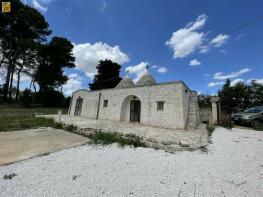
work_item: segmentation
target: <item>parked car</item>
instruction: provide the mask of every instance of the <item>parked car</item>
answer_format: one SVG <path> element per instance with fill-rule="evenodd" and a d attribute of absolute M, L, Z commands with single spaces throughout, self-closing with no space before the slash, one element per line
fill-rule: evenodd
<path fill-rule="evenodd" d="M 235 113 L 231 115 L 231 119 L 236 123 L 234 124 L 242 124 L 249 125 L 253 127 L 257 127 L 261 124 L 263 123 L 263 106 L 258 106 L 247 109 L 243 112 Z"/>

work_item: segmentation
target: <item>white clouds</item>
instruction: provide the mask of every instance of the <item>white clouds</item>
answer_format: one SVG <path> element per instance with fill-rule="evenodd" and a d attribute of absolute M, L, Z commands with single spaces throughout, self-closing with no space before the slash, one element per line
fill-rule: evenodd
<path fill-rule="evenodd" d="M 38 9 L 39 11 L 46 12 L 48 9 L 48 7 L 47 7 L 42 4 L 41 4 L 39 0 L 32 0 L 32 4 L 34 8 Z"/>
<path fill-rule="evenodd" d="M 232 81 L 231 82 L 230 86 L 234 86 L 238 83 L 240 82 L 244 82 L 244 80 L 242 79 L 236 79 Z"/>
<path fill-rule="evenodd" d="M 158 73 L 165 73 L 169 70 L 165 67 L 159 67 L 157 70 Z"/>
<path fill-rule="evenodd" d="M 138 83 L 137 82 L 146 71 L 147 73 L 147 67 L 149 67 L 149 62 L 140 62 L 140 63 L 134 66 L 130 66 L 126 67 L 126 71 L 128 70 L 130 74 L 134 74 L 135 76 L 134 81 L 133 79 L 134 83 Z M 163 74 L 167 72 L 168 70 L 167 68 L 163 66 L 162 66 L 155 65 L 151 66 L 151 68 L 157 70 L 155 71 L 161 74 Z"/>
<path fill-rule="evenodd" d="M 63 87 L 63 91 L 65 95 L 71 95 L 72 93 L 73 92 L 77 90 L 82 88 L 82 82 L 83 78 L 81 76 L 76 73 L 73 73 L 68 76 L 68 80 L 66 84 Z"/>
<path fill-rule="evenodd" d="M 48 4 L 52 2 L 53 1 L 55 0 L 31 0 L 31 2 L 34 8 L 35 8 L 42 12 L 46 12 L 48 9 Z M 24 3 L 26 3 L 29 1 L 24 1 Z"/>
<path fill-rule="evenodd" d="M 223 81 L 219 81 L 221 82 L 211 82 L 206 86 L 211 87 L 222 85 L 226 82 Z"/>
<path fill-rule="evenodd" d="M 196 59 L 194 59 L 190 61 L 189 65 L 192 66 L 196 66 L 201 65 L 201 62 Z"/>
<path fill-rule="evenodd" d="M 245 36 L 245 34 L 242 34 L 238 35 L 235 39 L 237 42 L 239 40 Z"/>
<path fill-rule="evenodd" d="M 229 36 L 224 34 L 219 34 L 218 36 L 212 39 L 210 43 L 215 47 L 219 47 L 223 45 L 225 43 L 226 43 L 229 38 Z"/>
<path fill-rule="evenodd" d="M 125 71 L 126 70 L 128 70 L 130 74 L 135 74 L 135 79 L 133 80 L 136 84 L 137 82 L 146 71 L 147 73 L 147 69 L 146 68 L 148 67 L 149 63 L 147 62 L 140 62 L 140 63 L 134 66 L 130 66 L 126 67 Z"/>
<path fill-rule="evenodd" d="M 243 68 L 238 71 L 229 73 L 230 74 L 225 74 L 222 72 L 218 72 L 213 74 L 213 79 L 217 81 L 213 82 L 211 82 L 206 86 L 211 87 L 222 85 L 224 84 L 226 79 L 235 79 L 232 82 L 231 81 L 231 86 L 233 86 L 237 84 L 239 82 L 244 82 L 244 80 L 236 77 L 242 76 L 240 75 L 242 75 L 251 71 L 251 69 L 249 68 Z M 237 78 L 236 80 L 235 78 Z"/>
<path fill-rule="evenodd" d="M 188 23 L 189 24 L 185 27 L 180 29 L 173 33 L 172 36 L 165 44 L 171 48 L 172 48 L 174 53 L 173 56 L 174 59 L 178 58 L 182 58 L 185 57 L 190 54 L 194 51 L 200 46 L 201 46 L 203 42 L 205 37 L 205 33 L 203 32 L 197 32 L 197 30 L 203 27 L 207 19 L 207 15 L 201 14 L 203 15 L 199 15 L 196 21 Z"/>
<path fill-rule="evenodd" d="M 228 41 L 229 37 L 229 35 L 224 34 L 220 34 L 214 38 L 209 41 L 210 39 L 207 38 L 208 33 L 202 32 L 198 32 L 205 24 L 207 20 L 208 17 L 204 14 L 200 15 L 199 15 L 197 19 L 193 22 L 188 23 L 184 28 L 180 28 L 180 29 L 174 32 L 169 40 L 164 43 L 171 48 L 172 48 L 173 52 L 173 59 L 179 58 L 183 58 L 189 55 L 195 51 L 197 50 L 202 54 L 209 52 L 213 47 L 220 47 Z"/>
<path fill-rule="evenodd" d="M 221 73 L 223 72 L 218 72 L 213 75 L 213 78 L 216 80 L 224 80 L 238 77 L 246 73 L 251 71 L 251 69 L 249 68 L 244 68 L 238 71 L 227 74 Z"/>
<path fill-rule="evenodd" d="M 75 62 L 77 67 L 78 68 L 85 72 L 86 75 L 91 79 L 93 79 L 94 75 L 98 72 L 97 71 L 96 67 L 99 61 L 102 60 L 108 59 L 113 61 L 114 62 L 121 64 L 125 63 L 129 61 L 129 59 L 128 55 L 121 51 L 120 47 L 117 45 L 112 47 L 105 43 L 99 42 L 98 42 L 94 44 L 87 43 L 79 44 L 73 44 L 74 46 L 73 53 L 76 58 Z"/>
<path fill-rule="evenodd" d="M 107 0 L 103 0 L 102 5 L 100 8 L 101 11 L 103 12 L 108 6 L 107 2 L 105 1 Z"/>
<path fill-rule="evenodd" d="M 261 79 L 251 79 L 247 80 L 247 83 L 253 83 L 251 82 L 263 85 L 263 78 Z"/>
<path fill-rule="evenodd" d="M 209 52 L 210 51 L 210 47 L 207 45 L 202 45 L 204 46 L 199 46 L 200 51 L 198 52 L 200 53 L 204 53 L 202 54 Z"/>

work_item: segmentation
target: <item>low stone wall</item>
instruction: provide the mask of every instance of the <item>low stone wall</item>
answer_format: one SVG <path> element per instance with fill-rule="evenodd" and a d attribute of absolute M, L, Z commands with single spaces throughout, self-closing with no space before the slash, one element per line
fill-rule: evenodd
<path fill-rule="evenodd" d="M 200 108 L 199 110 L 200 116 L 200 121 L 203 122 L 209 122 L 211 111 L 211 109 L 204 108 Z"/>

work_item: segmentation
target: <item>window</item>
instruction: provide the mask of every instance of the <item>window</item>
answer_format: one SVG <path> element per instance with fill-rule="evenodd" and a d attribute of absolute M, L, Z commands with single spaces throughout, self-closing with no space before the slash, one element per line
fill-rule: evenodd
<path fill-rule="evenodd" d="M 160 111 L 164 110 L 164 101 L 157 101 L 157 110 Z"/>
<path fill-rule="evenodd" d="M 103 107 L 107 107 L 108 105 L 108 100 L 104 100 L 103 105 Z"/>

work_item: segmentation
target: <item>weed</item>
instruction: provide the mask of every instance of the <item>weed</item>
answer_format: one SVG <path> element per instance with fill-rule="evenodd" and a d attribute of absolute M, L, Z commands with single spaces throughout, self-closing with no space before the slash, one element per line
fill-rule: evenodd
<path fill-rule="evenodd" d="M 15 173 L 11 173 L 13 174 L 4 175 L 3 179 L 10 179 L 10 180 L 14 177 L 18 175 Z"/>
<path fill-rule="evenodd" d="M 76 127 L 74 125 L 70 124 L 71 125 L 66 125 L 64 128 L 64 130 L 71 132 L 75 131 L 76 129 Z"/>
<path fill-rule="evenodd" d="M 63 129 L 63 124 L 58 122 L 54 122 L 54 124 L 52 126 L 53 128 L 58 129 Z"/>
<path fill-rule="evenodd" d="M 90 134 L 89 136 L 95 144 L 102 144 L 109 145 L 107 144 L 117 143 L 122 147 L 127 146 L 125 145 L 136 147 L 144 147 L 146 146 L 144 142 L 141 141 L 141 138 L 132 134 L 128 134 L 124 135 L 116 132 L 102 132 L 100 131 L 93 134 Z"/>
<path fill-rule="evenodd" d="M 211 138 L 213 131 L 214 133 L 215 127 L 213 126 L 209 126 L 211 125 L 207 124 L 207 128 L 208 134 Z"/>

